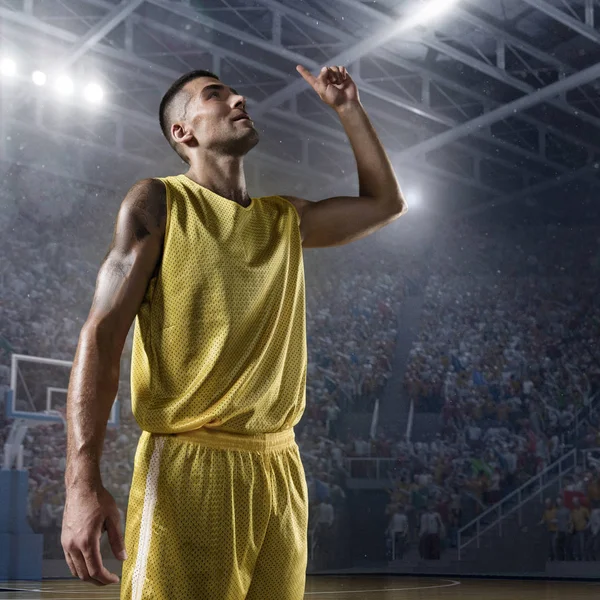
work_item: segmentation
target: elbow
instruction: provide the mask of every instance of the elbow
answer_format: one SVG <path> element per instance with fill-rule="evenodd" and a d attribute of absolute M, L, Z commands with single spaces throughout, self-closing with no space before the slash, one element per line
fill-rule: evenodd
<path fill-rule="evenodd" d="M 404 215 L 408 210 L 408 205 L 405 198 L 402 194 L 398 194 L 393 197 L 388 199 L 388 204 L 391 208 L 392 212 L 392 216 L 394 219 Z"/>
<path fill-rule="evenodd" d="M 398 212 L 398 216 L 402 216 L 408 212 L 408 205 L 403 195 L 402 196 L 401 194 L 397 200 Z"/>

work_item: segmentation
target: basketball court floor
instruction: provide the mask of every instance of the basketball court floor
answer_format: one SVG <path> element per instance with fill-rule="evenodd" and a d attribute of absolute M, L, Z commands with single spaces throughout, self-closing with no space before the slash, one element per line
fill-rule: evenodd
<path fill-rule="evenodd" d="M 530 581 L 469 579 L 461 580 L 446 578 L 364 577 L 358 576 L 320 577 L 308 577 L 305 599 L 360 600 L 417 600 L 429 599 L 452 600 L 573 600 L 598 599 L 600 594 L 600 582 Z M 56 599 L 99 600 L 119 600 L 119 586 L 98 587 L 75 580 L 46 580 L 41 582 L 0 582 L 0 600 L 52 600 Z M 265 598 L 265 600 L 278 600 L 275 598 Z"/>

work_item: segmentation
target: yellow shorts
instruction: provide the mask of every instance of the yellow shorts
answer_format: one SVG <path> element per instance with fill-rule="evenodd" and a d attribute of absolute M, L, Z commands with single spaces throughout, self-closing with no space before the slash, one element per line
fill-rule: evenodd
<path fill-rule="evenodd" d="M 212 430 L 203 430 L 177 435 L 157 435 L 143 432 L 138 445 L 127 515 L 125 540 L 128 557 L 124 563 L 121 585 L 121 600 L 298 600 L 304 597 L 307 558 L 308 497 L 304 471 L 293 429 L 278 433 L 255 436 L 236 435 Z"/>

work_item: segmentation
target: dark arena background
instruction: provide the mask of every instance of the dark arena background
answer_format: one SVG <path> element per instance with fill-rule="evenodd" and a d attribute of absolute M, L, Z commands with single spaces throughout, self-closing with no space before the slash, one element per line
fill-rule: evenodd
<path fill-rule="evenodd" d="M 158 103 L 170 84 L 187 70 L 208 69 L 245 96 L 261 140 L 244 161 L 251 197 L 284 194 L 315 200 L 358 193 L 356 162 L 341 124 L 294 70 L 301 63 L 316 75 L 323 65 L 345 65 L 358 87 L 361 100 L 391 160 L 410 210 L 370 237 L 341 247 L 304 250 L 308 359 L 305 414 L 295 430 L 306 473 L 310 504 L 307 598 L 373 599 L 448 598 L 597 598 L 600 588 L 600 2 L 593 0 L 180 0 L 0 0 L 0 451 L 0 598 L 119 598 L 119 584 L 98 588 L 71 577 L 60 542 L 65 495 L 66 391 L 80 331 L 89 313 L 99 267 L 109 247 L 118 209 L 128 189 L 141 178 L 182 173 L 186 167 L 163 139 L 158 122 Z M 122 355 L 119 390 L 109 424 L 101 464 L 103 484 L 114 497 L 125 520 L 139 426 L 132 417 L 130 395 L 132 328 Z M 121 569 L 104 535 L 101 547 L 106 566 L 119 574 Z"/>

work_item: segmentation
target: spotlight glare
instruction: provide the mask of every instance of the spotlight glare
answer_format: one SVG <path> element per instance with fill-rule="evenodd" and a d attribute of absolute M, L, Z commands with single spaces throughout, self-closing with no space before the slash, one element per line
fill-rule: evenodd
<path fill-rule="evenodd" d="M 422 201 L 422 193 L 420 189 L 416 187 L 408 188 L 405 195 L 406 201 L 409 207 L 417 207 L 421 205 Z"/>
<path fill-rule="evenodd" d="M 84 90 L 84 95 L 87 100 L 92 103 L 98 103 L 102 101 L 103 97 L 103 90 L 98 84 L 94 83 L 89 83 Z"/>
<path fill-rule="evenodd" d="M 32 80 L 35 85 L 42 86 L 46 83 L 47 78 L 46 74 L 38 70 L 37 70 L 32 73 Z"/>
<path fill-rule="evenodd" d="M 56 79 L 56 91 L 62 95 L 67 95 L 72 93 L 74 88 L 72 80 L 66 75 L 62 75 Z"/>
<path fill-rule="evenodd" d="M 0 60 L 0 71 L 2 75 L 7 76 L 14 76 L 16 73 L 16 65 L 15 61 L 9 58 L 4 58 Z"/>
<path fill-rule="evenodd" d="M 416 26 L 425 25 L 430 21 L 451 9 L 459 0 L 429 0 L 423 7 L 415 11 L 413 15 L 407 17 L 401 24 L 401 30 L 408 29 Z"/>

